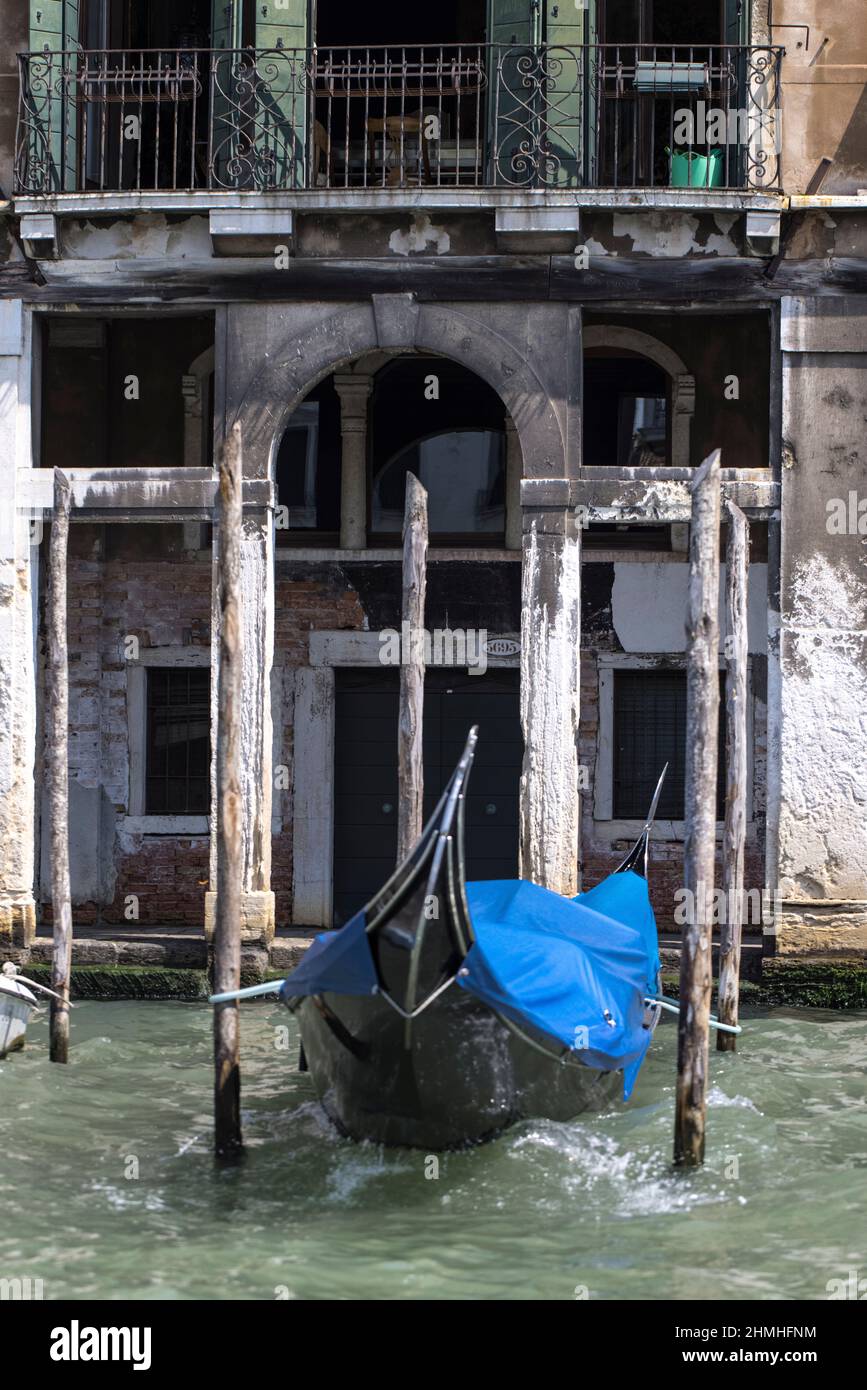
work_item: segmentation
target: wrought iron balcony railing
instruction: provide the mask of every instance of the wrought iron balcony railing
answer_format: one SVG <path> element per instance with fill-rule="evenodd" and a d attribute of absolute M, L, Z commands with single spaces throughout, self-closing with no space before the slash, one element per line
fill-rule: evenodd
<path fill-rule="evenodd" d="M 546 188 L 671 187 L 775 190 L 780 182 L 780 48 L 599 45 L 574 47 L 445 46 L 243 50 L 74 50 L 21 54 L 16 167 L 17 192 L 34 195 L 89 191 L 368 189 L 412 186 Z"/>

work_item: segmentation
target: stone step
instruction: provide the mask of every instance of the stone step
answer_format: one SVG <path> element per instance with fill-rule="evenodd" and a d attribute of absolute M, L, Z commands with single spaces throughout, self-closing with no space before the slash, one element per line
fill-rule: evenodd
<path fill-rule="evenodd" d="M 81 934 L 73 934 L 72 965 L 155 966 L 167 968 L 207 968 L 207 943 L 201 932 L 191 928 L 90 928 L 82 928 Z M 254 945 L 242 947 L 242 971 L 271 969 L 289 972 L 300 962 L 307 947 L 317 934 L 316 929 L 278 929 L 269 951 Z M 52 953 L 51 932 L 41 929 L 28 953 L 28 964 L 50 964 Z"/>

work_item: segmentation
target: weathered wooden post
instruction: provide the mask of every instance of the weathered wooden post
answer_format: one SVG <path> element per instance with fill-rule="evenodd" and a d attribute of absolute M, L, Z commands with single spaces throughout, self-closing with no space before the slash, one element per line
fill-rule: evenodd
<path fill-rule="evenodd" d="M 727 630 L 725 646 L 726 666 L 726 796 L 722 882 L 725 908 L 720 928 L 718 1014 L 720 1022 L 733 1026 L 738 1024 L 739 982 L 743 909 L 744 855 L 746 824 L 747 739 L 748 589 L 749 539 L 746 516 L 734 502 L 728 501 L 727 506 L 729 516 L 726 555 L 726 596 Z M 717 1051 L 735 1051 L 736 1034 L 717 1030 Z"/>
<path fill-rule="evenodd" d="M 217 741 L 217 861 L 215 918 L 213 948 L 213 992 L 222 993 L 240 988 L 240 941 L 242 866 L 240 765 L 242 676 L 242 648 L 240 572 L 242 514 L 242 468 L 240 426 L 236 423 L 224 444 L 220 460 L 216 542 L 218 547 L 218 589 L 220 620 Z M 239 1003 L 235 1000 L 214 1005 L 214 1104 L 216 1157 L 226 1159 L 236 1157 L 242 1149 L 240 1102 Z"/>
<path fill-rule="evenodd" d="M 398 816 L 397 863 L 402 862 L 417 840 L 423 827 L 423 711 L 425 666 L 424 635 L 428 522 L 426 490 L 414 474 L 407 472 L 403 544 L 401 653 L 398 745 Z"/>
<path fill-rule="evenodd" d="M 69 857 L 68 799 L 68 656 L 67 633 L 67 561 L 71 492 L 69 481 L 57 468 L 54 472 L 53 510 L 49 550 L 47 710 L 46 725 L 46 774 L 50 819 L 51 885 L 53 925 L 52 989 L 59 997 L 51 1000 L 49 1056 L 52 1062 L 67 1063 L 69 1051 L 69 993 L 71 964 L 72 924 Z"/>
<path fill-rule="evenodd" d="M 719 617 L 720 450 L 716 450 L 701 464 L 691 484 L 692 509 L 687 610 L 687 711 L 685 793 L 686 834 L 684 872 L 688 911 L 681 951 L 674 1161 L 678 1166 L 698 1166 L 704 1159 L 709 1020 L 712 979 L 712 910 L 714 878 L 719 696 Z"/>

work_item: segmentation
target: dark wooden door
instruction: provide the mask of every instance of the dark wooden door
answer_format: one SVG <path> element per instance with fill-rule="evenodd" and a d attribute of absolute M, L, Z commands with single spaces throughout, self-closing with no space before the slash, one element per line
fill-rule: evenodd
<path fill-rule="evenodd" d="M 518 870 L 518 797 L 523 749 L 519 713 L 519 673 L 508 669 L 471 677 L 464 671 L 429 670 L 425 684 L 424 741 L 425 817 L 432 811 L 461 754 L 470 726 L 479 725 L 479 741 L 467 799 L 467 872 L 470 879 L 516 878 Z M 334 921 L 343 923 L 376 892 L 395 867 L 397 820 L 397 759 L 398 671 L 341 670 L 337 672 L 335 742 Z"/>

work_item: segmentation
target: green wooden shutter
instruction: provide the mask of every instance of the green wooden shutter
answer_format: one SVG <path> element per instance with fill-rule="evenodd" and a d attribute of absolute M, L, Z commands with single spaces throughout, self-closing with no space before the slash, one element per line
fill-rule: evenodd
<path fill-rule="evenodd" d="M 274 187 L 302 187 L 304 182 L 307 117 L 307 87 L 306 76 L 308 7 L 307 0 L 257 0 L 255 38 L 260 76 L 263 80 L 257 123 L 259 129 L 257 137 L 264 175 L 273 170 Z"/>
<path fill-rule="evenodd" d="M 535 9 L 530 0 L 488 0 L 488 42 L 499 45 L 514 46 L 530 46 L 534 41 L 534 31 Z"/>
<path fill-rule="evenodd" d="M 212 7 L 211 45 L 212 49 L 239 49 L 242 45 L 242 3 L 238 0 L 213 0 Z"/>
<path fill-rule="evenodd" d="M 488 0 L 487 38 L 489 46 L 489 112 L 490 176 L 493 183 L 517 186 L 534 186 L 538 183 L 537 170 L 540 145 L 540 100 L 537 68 L 532 55 L 540 40 L 537 6 L 530 0 Z"/>
<path fill-rule="evenodd" d="M 211 45 L 212 51 L 209 76 L 210 124 L 209 183 L 219 188 L 251 186 L 246 178 L 239 180 L 236 159 L 242 139 L 241 115 L 235 100 L 236 70 L 242 45 L 242 0 L 212 0 Z"/>
<path fill-rule="evenodd" d="M 750 0 L 725 0 L 724 13 L 724 43 L 728 45 L 748 45 L 750 41 Z"/>
<path fill-rule="evenodd" d="M 212 179 L 216 186 L 259 191 L 303 186 L 304 176 L 307 104 L 305 65 L 307 41 L 307 0 L 257 0 L 254 6 L 245 6 L 241 0 L 212 0 L 212 46 L 215 50 L 212 78 L 212 122 L 213 134 Z M 244 48 L 245 41 L 253 44 L 253 51 Z"/>
<path fill-rule="evenodd" d="M 29 81 L 25 100 L 29 118 L 25 180 L 29 190 L 47 193 L 76 190 L 78 173 L 77 143 L 78 127 L 76 65 L 70 50 L 77 48 L 79 33 L 79 0 L 30 0 L 30 51 L 37 56 L 30 60 Z"/>
<path fill-rule="evenodd" d="M 723 20 L 724 24 L 723 40 L 726 45 L 737 46 L 749 45 L 751 37 L 751 0 L 724 0 Z M 727 67 L 734 75 L 723 94 L 723 102 L 730 109 L 743 110 L 747 105 L 747 95 L 749 79 L 749 55 L 744 52 L 728 55 Z M 740 140 L 729 144 L 726 153 L 727 182 L 742 185 L 749 182 L 748 168 L 749 152 L 747 145 Z"/>
<path fill-rule="evenodd" d="M 585 31 L 585 112 L 584 143 L 584 185 L 591 187 L 598 186 L 601 155 L 600 144 L 601 118 L 602 110 L 600 92 L 602 84 L 601 74 L 604 62 L 603 51 L 599 46 L 604 39 L 600 31 L 599 12 L 599 0 L 587 0 Z"/>
<path fill-rule="evenodd" d="M 545 0 L 545 31 L 547 83 L 547 137 L 551 158 L 548 181 L 552 186 L 575 187 L 585 180 L 596 128 L 593 74 L 596 70 L 596 52 L 583 46 L 597 43 L 596 0 Z"/>

